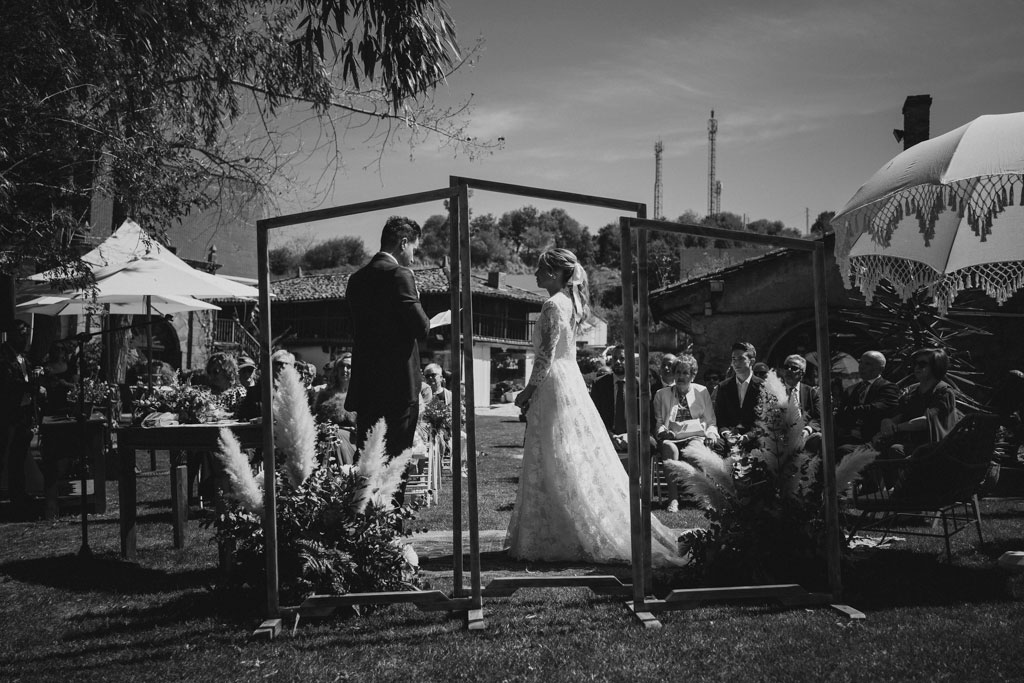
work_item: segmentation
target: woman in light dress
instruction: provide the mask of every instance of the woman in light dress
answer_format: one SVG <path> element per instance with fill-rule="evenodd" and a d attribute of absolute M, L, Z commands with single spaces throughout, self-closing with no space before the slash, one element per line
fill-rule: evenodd
<path fill-rule="evenodd" d="M 534 330 L 535 362 L 528 386 L 517 396 L 516 403 L 527 415 L 526 440 L 517 498 L 506 540 L 511 558 L 546 561 L 583 561 L 593 563 L 629 563 L 631 555 L 629 482 L 598 412 L 591 399 L 576 361 L 575 332 L 589 311 L 589 293 L 586 275 L 573 253 L 563 249 L 552 249 L 541 255 L 536 273 L 537 285 L 549 291 L 550 297 L 543 305 Z M 652 560 L 655 565 L 681 564 L 673 532 L 652 518 Z"/>
<path fill-rule="evenodd" d="M 689 354 L 681 354 L 672 362 L 672 372 L 674 383 L 661 389 L 654 395 L 653 408 L 656 425 L 655 437 L 664 460 L 678 460 L 682 449 L 690 442 L 698 440 L 710 447 L 718 445 L 720 441 L 711 395 L 706 387 L 692 381 L 698 370 L 696 358 Z M 677 484 L 669 477 L 667 512 L 675 512 L 679 510 Z"/>

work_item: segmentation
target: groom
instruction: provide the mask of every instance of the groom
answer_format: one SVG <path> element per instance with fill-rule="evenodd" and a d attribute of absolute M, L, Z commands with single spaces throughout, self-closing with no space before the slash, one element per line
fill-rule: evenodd
<path fill-rule="evenodd" d="M 420 387 L 418 339 L 426 339 L 430 323 L 421 305 L 413 273 L 409 268 L 420 239 L 421 227 L 409 218 L 395 216 L 388 219 L 382 231 L 380 250 L 368 264 L 349 277 L 346 295 L 353 325 L 352 373 L 345 408 L 357 412 L 357 443 L 362 446 L 370 429 L 383 417 L 387 426 L 386 453 L 393 457 L 412 445 L 418 417 L 418 402 Z"/>

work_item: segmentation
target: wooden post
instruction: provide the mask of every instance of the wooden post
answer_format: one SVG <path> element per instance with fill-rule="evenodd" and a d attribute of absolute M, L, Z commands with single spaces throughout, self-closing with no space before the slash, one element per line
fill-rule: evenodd
<path fill-rule="evenodd" d="M 651 388 L 649 364 L 649 277 L 648 230 L 638 230 L 637 235 L 638 244 L 637 253 L 637 304 L 638 310 L 640 392 L 639 415 L 640 498 L 639 502 L 642 527 L 642 565 L 644 569 L 645 583 L 647 587 L 653 584 L 651 531 L 652 461 L 650 453 L 651 399 Z M 638 209 L 638 218 L 642 219 L 646 218 L 646 207 L 642 205 Z"/>
<path fill-rule="evenodd" d="M 136 560 L 137 532 L 136 528 L 137 500 L 137 486 L 135 468 L 135 449 L 120 444 L 119 449 L 120 472 L 119 481 L 119 508 L 121 553 L 122 559 L 132 561 Z"/>
<path fill-rule="evenodd" d="M 823 242 L 818 241 L 813 254 L 814 298 L 816 321 L 816 334 L 819 359 L 819 393 L 822 403 L 822 459 L 824 494 L 824 511 L 826 522 L 826 547 L 828 580 L 833 599 L 839 600 L 842 593 L 841 568 L 840 563 L 841 547 L 837 484 L 835 475 L 836 453 L 831 393 L 831 359 L 828 335 L 828 310 L 826 262 Z"/>
<path fill-rule="evenodd" d="M 450 236 L 449 243 L 451 251 L 449 281 L 452 343 L 451 349 L 453 409 L 462 402 L 461 387 L 463 380 L 463 320 L 461 293 L 461 274 L 464 266 L 469 270 L 469 249 L 468 218 L 466 232 L 462 230 L 463 216 L 461 202 L 453 198 L 449 203 L 449 220 Z M 462 429 L 461 410 L 453 410 L 452 451 L 453 559 L 453 595 L 458 598 L 464 595 L 462 537 Z M 457 187 L 457 181 L 450 177 L 450 187 Z M 472 407 L 467 405 L 467 418 Z"/>
<path fill-rule="evenodd" d="M 620 258 L 622 289 L 623 321 L 625 349 L 625 379 L 624 394 L 628 449 L 628 471 L 630 502 L 630 520 L 633 602 L 634 611 L 642 611 L 645 597 L 645 570 L 643 564 L 643 522 L 638 502 L 641 497 L 640 464 L 639 457 L 637 405 L 633 398 L 637 393 L 634 328 L 632 275 L 633 271 L 633 259 L 631 237 L 628 219 L 620 218 Z"/>
<path fill-rule="evenodd" d="M 186 463 L 172 466 L 172 513 L 174 548 L 181 549 L 187 547 L 188 537 L 187 525 L 188 521 L 188 469 Z"/>
<path fill-rule="evenodd" d="M 273 397 L 273 373 L 270 344 L 272 337 L 267 222 L 257 220 L 257 243 L 261 343 L 260 352 L 260 364 L 261 372 L 264 479 L 264 505 L 263 524 L 265 544 L 266 582 L 266 617 L 271 620 L 280 616 L 279 593 L 277 531 L 276 522 L 276 487 L 275 450 L 272 413 Z"/>
<path fill-rule="evenodd" d="M 476 609 L 482 608 L 481 569 L 479 551 L 479 534 L 475 426 L 475 375 L 473 365 L 473 308 L 471 278 L 469 239 L 469 228 L 468 185 L 460 184 L 457 200 L 459 211 L 459 226 L 460 234 L 465 236 L 465 248 L 460 255 L 462 259 L 462 277 L 461 288 L 464 305 L 463 313 L 465 322 L 463 352 L 466 368 L 465 394 L 466 412 L 466 433 L 468 513 L 469 520 L 471 598 Z"/>

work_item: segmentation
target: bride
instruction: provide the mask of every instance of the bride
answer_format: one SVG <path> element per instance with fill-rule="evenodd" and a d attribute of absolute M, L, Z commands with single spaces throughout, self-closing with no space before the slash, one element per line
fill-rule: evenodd
<path fill-rule="evenodd" d="M 506 540 L 511 558 L 550 561 L 580 560 L 595 563 L 630 562 L 631 552 L 628 478 L 588 391 L 576 361 L 575 332 L 589 311 L 589 295 L 586 274 L 572 252 L 558 248 L 542 253 L 536 274 L 538 286 L 548 290 L 550 297 L 543 305 L 534 330 L 535 361 L 529 382 L 515 402 L 527 415 L 526 441 L 517 497 Z M 672 532 L 656 519 L 652 519 L 652 559 L 655 564 L 681 564 Z"/>

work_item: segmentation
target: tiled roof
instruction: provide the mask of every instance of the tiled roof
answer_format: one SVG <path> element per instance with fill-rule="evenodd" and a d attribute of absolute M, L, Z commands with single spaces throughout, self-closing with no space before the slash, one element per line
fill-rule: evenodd
<path fill-rule="evenodd" d="M 797 254 L 810 253 L 788 248 L 778 248 L 769 251 L 762 255 L 748 258 L 741 261 L 689 279 L 671 284 L 656 290 L 651 291 L 650 295 L 657 298 L 670 293 L 684 291 L 692 287 L 711 280 L 725 279 L 734 273 L 739 272 L 755 264 L 767 262 Z M 822 240 L 821 236 L 808 238 L 808 241 Z M 826 241 L 835 234 L 830 232 L 825 237 Z"/>
<path fill-rule="evenodd" d="M 310 275 L 280 280 L 271 283 L 271 289 L 275 296 L 274 302 L 297 302 L 344 299 L 350 273 L 331 273 Z M 439 266 L 414 269 L 417 286 L 421 294 L 441 294 L 449 292 L 449 280 L 447 271 Z M 542 303 L 544 298 L 532 292 L 509 286 L 499 289 L 489 287 L 484 278 L 472 275 L 472 292 L 486 296 L 531 302 Z"/>

